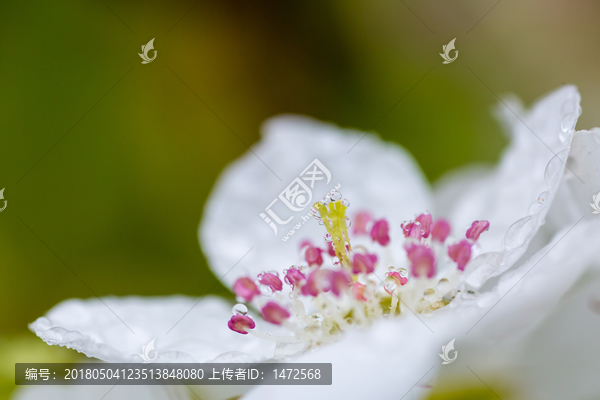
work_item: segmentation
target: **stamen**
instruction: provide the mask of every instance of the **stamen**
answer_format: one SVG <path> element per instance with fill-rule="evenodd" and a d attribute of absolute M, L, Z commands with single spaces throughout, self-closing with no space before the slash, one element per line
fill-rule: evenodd
<path fill-rule="evenodd" d="M 432 240 L 443 244 L 449 235 L 451 230 L 450 224 L 446 220 L 442 219 L 439 219 L 434 222 L 431 230 L 432 232 Z"/>
<path fill-rule="evenodd" d="M 238 296 L 244 299 L 248 302 L 252 300 L 254 296 L 261 294 L 257 286 L 251 278 L 245 277 L 241 277 L 234 283 L 233 288 L 234 293 Z"/>
<path fill-rule="evenodd" d="M 331 257 L 335 257 L 336 255 L 334 247 L 332 242 L 327 242 L 327 249 L 328 253 Z"/>
<path fill-rule="evenodd" d="M 276 325 L 281 325 L 284 321 L 290 317 L 290 314 L 287 309 L 286 309 L 275 302 L 271 301 L 266 304 L 261 310 L 263 317 L 266 321 Z"/>
<path fill-rule="evenodd" d="M 436 271 L 435 264 L 435 257 L 433 251 L 430 247 L 420 244 L 408 243 L 405 247 L 411 266 L 411 271 L 413 276 L 418 276 L 430 278 L 434 276 Z"/>
<path fill-rule="evenodd" d="M 420 222 L 411 221 L 409 222 L 405 222 L 401 224 L 402 231 L 405 238 L 411 238 L 415 239 L 419 242 L 423 234 Z"/>
<path fill-rule="evenodd" d="M 367 235 L 368 233 L 367 228 L 367 224 L 373 219 L 370 213 L 366 211 L 361 211 L 356 214 L 354 219 L 353 228 L 353 234 L 362 234 Z"/>
<path fill-rule="evenodd" d="M 460 242 L 455 244 L 448 247 L 448 254 L 452 260 L 456 262 L 457 266 L 460 271 L 464 271 L 465 267 L 469 261 L 471 257 L 471 243 L 467 240 L 461 240 Z"/>
<path fill-rule="evenodd" d="M 348 232 L 351 220 L 345 215 L 350 203 L 335 189 L 310 209 L 313 215 L 326 229 L 325 246 L 314 246 L 310 240 L 302 240 L 300 248 L 305 264 L 283 270 L 283 278 L 275 271 L 261 272 L 255 280 L 248 277 L 238 278 L 233 287 L 234 292 L 260 310 L 264 321 L 281 326 L 293 333 L 293 336 L 274 336 L 256 331 L 254 323 L 245 304 L 237 304 L 232 308 L 233 315 L 227 324 L 230 329 L 241 334 L 250 334 L 263 339 L 279 343 L 297 343 L 277 348 L 280 355 L 294 347 L 300 351 L 322 344 L 335 341 L 341 333 L 355 326 L 366 326 L 372 319 L 384 316 L 393 317 L 402 313 L 405 306 L 419 313 L 428 314 L 451 303 L 459 292 L 460 274 L 472 257 L 472 247 L 483 231 L 489 228 L 489 221 L 475 221 L 466 233 L 466 238 L 450 246 L 445 245 L 451 231 L 450 223 L 442 219 L 434 220 L 428 212 L 420 214 L 413 220 L 400 225 L 406 239 L 404 247 L 408 258 L 412 279 L 406 269 L 389 267 L 383 284 L 384 292 L 374 272 L 380 259 L 393 260 L 392 252 L 375 245 L 356 246 L 352 252 Z M 355 216 L 353 233 L 368 235 L 382 247 L 390 244 L 390 226 L 386 219 L 373 220 L 370 213 L 363 211 Z M 457 263 L 457 267 L 443 273 L 443 277 L 436 277 L 436 258 L 443 257 L 445 252 Z M 256 299 L 259 294 L 269 297 L 283 290 L 283 281 L 291 287 L 289 302 L 279 293 L 270 300 Z M 322 269 L 324 251 L 332 257 L 332 269 Z"/>
<path fill-rule="evenodd" d="M 361 301 L 366 302 L 367 300 L 364 296 L 364 291 L 365 293 L 366 286 L 357 281 L 352 283 L 352 292 L 354 296 L 355 299 Z"/>
<path fill-rule="evenodd" d="M 327 233 L 325 237 L 327 241 L 332 241 L 335 254 L 341 264 L 346 267 L 350 268 L 350 261 L 348 255 L 350 248 L 350 240 L 347 230 L 350 220 L 346 217 L 345 212 L 349 203 L 347 200 L 339 200 L 341 194 L 336 191 L 332 191 L 330 195 L 324 201 L 331 200 L 327 205 L 323 202 L 317 202 L 312 206 L 318 213 L 322 222 L 325 226 Z M 334 197 L 337 200 L 333 201 Z"/>
<path fill-rule="evenodd" d="M 331 282 L 330 275 L 332 271 L 325 269 L 317 269 L 310 273 L 308 278 L 305 284 L 301 288 L 301 294 L 303 295 L 315 297 L 321 292 L 328 292 L 331 288 Z"/>
<path fill-rule="evenodd" d="M 239 333 L 244 335 L 250 333 L 246 330 L 251 330 L 255 328 L 255 322 L 249 316 L 236 314 L 232 316 L 228 322 L 228 326 L 231 330 Z"/>
<path fill-rule="evenodd" d="M 425 238 L 429 238 L 432 222 L 432 218 L 431 214 L 427 213 L 425 213 L 420 215 L 415 219 L 415 222 L 419 222 L 421 227 L 422 233 L 422 237 Z"/>
<path fill-rule="evenodd" d="M 370 233 L 372 240 L 379 243 L 380 245 L 385 246 L 390 243 L 389 230 L 389 225 L 386 219 L 380 219 L 374 223 Z"/>
<path fill-rule="evenodd" d="M 352 266 L 352 273 L 357 274 L 363 273 L 364 274 L 372 273 L 374 270 L 378 259 L 376 254 L 372 254 L 366 253 L 362 254 L 354 253 L 353 261 Z"/>
<path fill-rule="evenodd" d="M 471 226 L 467 231 L 466 236 L 466 238 L 475 241 L 477 241 L 479 237 L 482 232 L 488 230 L 490 225 L 488 221 L 484 220 L 480 220 L 482 221 L 474 221 Z"/>
<path fill-rule="evenodd" d="M 306 281 L 306 278 L 304 274 L 298 269 L 294 267 L 290 267 L 289 269 L 285 270 L 284 271 L 285 276 L 284 278 L 285 282 L 293 288 L 297 285 L 302 283 Z"/>
<path fill-rule="evenodd" d="M 312 246 L 312 244 L 308 244 L 305 249 L 304 254 L 305 259 L 309 266 L 311 266 L 316 265 L 320 267 L 323 263 L 323 259 L 321 254 L 323 250 L 320 248 Z"/>
<path fill-rule="evenodd" d="M 348 274 L 343 271 L 334 271 L 329 275 L 331 291 L 335 296 L 339 297 L 341 293 L 348 289 L 350 283 L 350 279 L 348 276 Z"/>
<path fill-rule="evenodd" d="M 263 273 L 258 275 L 259 283 L 268 287 L 272 293 L 276 291 L 281 291 L 283 287 L 283 284 L 279 277 L 274 273 Z"/>

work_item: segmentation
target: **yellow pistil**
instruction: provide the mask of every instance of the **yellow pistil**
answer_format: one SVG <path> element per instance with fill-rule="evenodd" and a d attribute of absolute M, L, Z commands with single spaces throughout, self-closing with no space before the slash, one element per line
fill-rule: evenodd
<path fill-rule="evenodd" d="M 313 207 L 318 211 L 327 231 L 331 235 L 334 251 L 343 266 L 351 269 L 351 263 L 348 253 L 351 251 L 350 240 L 347 229 L 345 211 L 348 208 L 342 204 L 342 200 L 339 200 L 326 205 L 320 202 L 315 203 Z M 348 251 L 346 248 L 348 245 Z"/>

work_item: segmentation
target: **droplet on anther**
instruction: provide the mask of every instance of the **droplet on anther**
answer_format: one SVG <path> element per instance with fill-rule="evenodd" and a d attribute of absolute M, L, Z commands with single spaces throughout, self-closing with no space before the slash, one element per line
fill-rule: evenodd
<path fill-rule="evenodd" d="M 236 303 L 232 308 L 232 314 L 235 315 L 240 315 L 244 316 L 247 315 L 248 311 L 248 310 L 247 306 L 241 303 Z"/>

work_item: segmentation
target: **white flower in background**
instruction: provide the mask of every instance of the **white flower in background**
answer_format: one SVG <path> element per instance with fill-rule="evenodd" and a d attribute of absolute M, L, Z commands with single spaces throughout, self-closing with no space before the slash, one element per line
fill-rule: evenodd
<path fill-rule="evenodd" d="M 291 358 L 298 362 L 329 362 L 333 364 L 333 386 L 261 386 L 244 395 L 249 399 L 282 398 L 398 398 L 423 395 L 423 386 L 444 384 L 444 374 L 499 379 L 521 398 L 582 399 L 600 395 L 600 385 L 592 376 L 600 351 L 596 336 L 600 320 L 587 309 L 590 293 L 600 288 L 600 264 L 596 247 L 600 239 L 600 219 L 589 212 L 589 198 L 600 189 L 600 130 L 574 132 L 575 123 L 581 112 L 577 90 L 569 85 L 554 92 L 526 112 L 514 100 L 502 109 L 511 134 L 511 143 L 495 169 L 470 168 L 448 175 L 432 191 L 410 156 L 398 146 L 355 131 L 347 131 L 303 117 L 277 117 L 266 123 L 263 140 L 225 170 L 207 203 L 200 231 L 201 244 L 213 270 L 248 305 L 235 305 L 232 317 L 228 303 L 216 297 L 112 298 L 64 301 L 29 327 L 47 343 L 70 347 L 92 357 L 111 362 L 139 362 L 139 348 L 155 337 L 159 362 L 247 361 Z M 312 221 L 285 242 L 273 238 L 272 231 L 257 214 L 316 157 L 342 186 L 317 204 L 313 213 L 322 224 Z M 229 398 L 245 388 L 194 386 L 194 391 L 202 398 Z M 454 337 L 462 357 L 441 370 L 438 351 Z M 25 400 L 38 390 L 69 398 L 62 388 L 27 388 L 15 396 Z M 116 386 L 105 399 L 131 396 Z M 154 388 L 126 389 L 152 392 L 158 399 L 166 395 Z M 35 398 L 52 398 L 49 393 Z M 442 371 L 442 380 L 433 380 Z"/>

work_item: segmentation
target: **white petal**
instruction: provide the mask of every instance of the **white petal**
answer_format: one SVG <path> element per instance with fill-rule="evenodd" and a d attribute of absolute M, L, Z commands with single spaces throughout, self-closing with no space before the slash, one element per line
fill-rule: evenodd
<path fill-rule="evenodd" d="M 600 241 L 600 220 L 581 220 L 580 222 L 557 233 L 551 242 L 539 251 L 530 259 L 514 271 L 510 271 L 500 277 L 494 289 L 481 295 L 480 299 L 467 301 L 485 309 L 497 305 L 472 331 L 485 338 L 504 337 L 521 332 L 528 333 L 549 315 L 562 297 L 569 291 L 584 274 L 599 267 L 597 245 Z"/>
<path fill-rule="evenodd" d="M 387 217 L 391 227 L 398 227 L 400 223 L 431 207 L 428 185 L 424 177 L 409 154 L 397 145 L 380 141 L 376 136 L 343 129 L 304 117 L 294 116 L 284 116 L 271 119 L 263 126 L 263 139 L 248 152 L 225 170 L 216 185 L 206 205 L 199 234 L 203 250 L 214 273 L 230 286 L 239 275 L 254 274 L 264 270 L 281 270 L 299 262 L 298 246 L 301 239 L 310 238 L 315 245 L 324 246 L 323 236 L 326 231 L 311 217 L 305 217 L 306 223 L 300 217 L 308 214 L 312 205 L 338 184 L 344 197 L 350 200 L 350 216 L 362 209 L 371 210 L 376 218 Z M 277 226 L 277 233 L 259 216 L 316 158 L 331 172 L 331 179 L 316 182 L 310 193 L 310 201 L 305 198 L 306 207 L 296 213 L 286 207 L 280 198 L 271 209 L 283 220 L 293 217 L 289 223 Z M 300 227 L 286 242 L 281 240 L 295 225 Z M 400 229 L 394 229 L 390 235 L 400 235 Z"/>
<path fill-rule="evenodd" d="M 143 362 L 139 354 L 143 352 L 142 347 L 155 338 L 154 346 L 158 355 L 156 362 L 209 362 L 221 354 L 232 351 L 242 352 L 255 360 L 270 358 L 274 355 L 274 345 L 249 335 L 241 335 L 228 329 L 227 322 L 231 314 L 231 306 L 220 298 L 207 296 L 203 299 L 181 296 L 146 298 L 132 296 L 123 298 L 107 297 L 101 300 L 93 298 L 85 300 L 75 299 L 66 300 L 49 311 L 45 317 L 38 318 L 29 328 L 50 345 L 55 344 L 77 350 L 85 355 L 109 362 Z"/>
<path fill-rule="evenodd" d="M 472 286 L 479 287 L 491 276 L 498 275 L 512 266 L 525 252 L 529 244 L 542 225 L 559 187 L 573 134 L 563 132 L 564 120 L 566 114 L 575 119 L 579 114 L 580 97 L 575 87 L 565 86 L 550 94 L 535 104 L 529 112 L 522 112 L 518 103 L 505 101 L 510 110 L 503 105 L 499 106 L 501 111 L 509 122 L 511 133 L 511 144 L 504 153 L 501 161 L 494 171 L 481 175 L 456 174 L 442 181 L 436 200 L 439 206 L 452 221 L 455 232 L 462 236 L 472 221 L 484 219 L 490 222 L 489 232 L 483 233 L 479 240 L 479 253 L 494 252 L 501 254 L 493 265 L 488 263 L 474 275 L 474 268 L 467 267 L 466 278 Z M 453 198 L 448 197 L 448 193 L 454 194 Z M 458 185 L 458 191 L 451 188 Z"/>
<path fill-rule="evenodd" d="M 294 360 L 293 362 L 332 363 L 333 378 L 331 386 L 259 386 L 242 399 L 247 400 L 282 399 L 293 400 L 322 399 L 399 399 L 410 391 L 418 392 L 434 377 L 436 372 L 432 367 L 439 366 L 441 361 L 437 354 L 443 343 L 437 338 L 419 321 L 412 314 L 404 318 L 378 322 L 366 330 L 349 332 L 337 343 L 317 349 Z"/>
<path fill-rule="evenodd" d="M 595 128 L 590 131 L 579 131 L 575 133 L 572 143 L 567 164 L 569 168 L 565 173 L 567 178 L 565 184 L 562 184 L 557 195 L 557 200 L 560 195 L 560 208 L 552 209 L 548 217 L 549 223 L 555 226 L 564 226 L 576 220 L 582 215 L 591 218 L 597 216 L 592 213 L 593 196 L 600 192 L 600 128 Z"/>
<path fill-rule="evenodd" d="M 577 399 L 597 398 L 600 394 L 600 385 L 595 377 L 598 372 L 597 361 L 600 357 L 600 349 L 596 333 L 600 327 L 600 319 L 590 310 L 590 301 L 599 302 L 600 298 L 597 294 L 600 287 L 600 263 L 596 246 L 600 241 L 600 219 L 594 220 L 582 220 L 569 231 L 570 227 L 557 233 L 552 242 L 516 270 L 502 276 L 494 290 L 471 302 L 490 310 L 465 337 L 468 348 L 463 353 L 472 367 L 492 378 L 499 371 L 518 371 L 512 379 L 524 394 L 523 398 L 561 399 L 566 398 Z"/>

